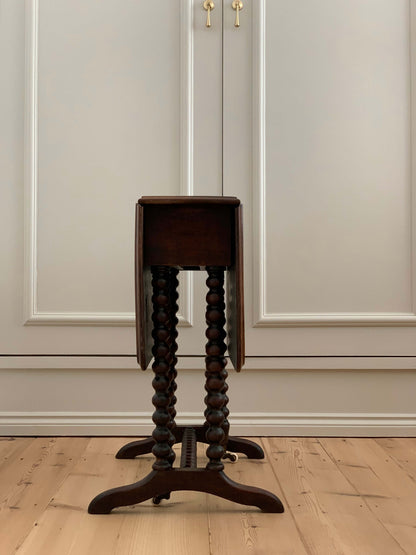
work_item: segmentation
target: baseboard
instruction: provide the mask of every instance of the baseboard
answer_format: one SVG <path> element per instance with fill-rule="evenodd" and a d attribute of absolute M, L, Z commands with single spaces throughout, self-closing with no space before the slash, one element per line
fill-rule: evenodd
<path fill-rule="evenodd" d="M 416 437 L 416 414 L 342 413 L 235 413 L 230 418 L 232 435 L 251 436 L 320 436 L 371 437 Z M 154 427 L 151 418 L 151 413 L 103 412 L 28 412 L 24 413 L 4 412 L 0 414 L 0 435 L 5 436 L 140 436 L 150 435 Z M 197 413 L 182 413 L 176 420 L 178 425 L 197 425 L 202 423 L 203 417 Z"/>

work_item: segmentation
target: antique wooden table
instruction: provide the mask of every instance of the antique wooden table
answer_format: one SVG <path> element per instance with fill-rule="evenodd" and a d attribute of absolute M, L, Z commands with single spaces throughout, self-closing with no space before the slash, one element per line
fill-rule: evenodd
<path fill-rule="evenodd" d="M 142 197 L 136 205 L 136 263 L 135 267 L 137 355 L 141 368 L 145 371 L 153 357 L 154 378 L 152 384 L 155 391 L 152 401 L 156 409 L 152 417 L 156 427 L 151 437 L 127 444 L 117 453 L 116 458 L 134 458 L 139 455 L 152 452 L 155 457 L 151 472 L 137 483 L 108 490 L 96 496 L 90 503 L 88 511 L 93 514 L 106 514 L 116 507 L 136 504 L 151 498 L 155 504 L 170 497 L 171 491 L 190 490 L 211 493 L 244 505 L 254 505 L 267 512 L 284 512 L 283 504 L 275 495 L 262 489 L 237 483 L 226 476 L 222 459 L 234 457 L 230 451 L 246 454 L 247 458 L 264 459 L 263 449 L 254 442 L 229 435 L 226 358 L 227 342 L 230 359 L 235 369 L 240 371 L 244 363 L 244 335 L 242 205 L 236 197 Z M 180 270 L 207 270 L 206 347 L 205 422 L 202 426 L 184 427 L 175 425 L 177 344 L 178 276 Z M 208 461 L 204 469 L 196 466 L 196 442 L 208 443 L 206 453 Z M 172 448 L 175 442 L 182 442 L 180 468 L 174 467 L 175 454 Z M 227 270 L 227 295 L 225 304 L 224 277 Z"/>

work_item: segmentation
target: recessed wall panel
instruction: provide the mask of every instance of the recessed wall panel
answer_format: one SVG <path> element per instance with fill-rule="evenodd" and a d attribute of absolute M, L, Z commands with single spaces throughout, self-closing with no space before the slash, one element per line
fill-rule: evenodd
<path fill-rule="evenodd" d="M 133 256 L 135 202 L 142 195 L 180 195 L 180 17 L 179 2 L 167 2 L 162 11 L 147 1 L 85 0 L 39 0 L 38 29 L 38 159 L 37 210 L 37 310 L 42 313 L 134 313 Z"/>
<path fill-rule="evenodd" d="M 320 314 L 356 313 L 358 321 L 361 313 L 411 313 L 411 158 L 409 1 L 321 0 L 317 2 L 302 0 L 298 2 L 281 1 L 265 2 L 265 154 L 264 195 L 264 311 L 266 315 L 315 315 L 319 321 Z"/>

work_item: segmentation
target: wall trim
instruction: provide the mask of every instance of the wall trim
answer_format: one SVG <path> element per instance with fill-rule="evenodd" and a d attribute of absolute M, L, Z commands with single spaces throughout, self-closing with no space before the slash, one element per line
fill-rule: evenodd
<path fill-rule="evenodd" d="M 37 226 L 38 204 L 38 46 L 39 24 L 39 0 L 26 0 L 25 9 L 26 22 L 25 33 L 25 55 L 26 59 L 25 92 L 25 126 L 24 137 L 25 145 L 24 182 L 25 196 L 24 200 L 25 210 L 24 220 L 25 224 L 24 270 L 25 278 L 24 307 L 24 325 L 90 325 L 135 326 L 135 312 L 48 312 L 38 310 L 37 287 Z M 194 93 L 193 64 L 193 29 L 192 0 L 181 0 L 180 28 L 181 40 L 180 50 L 181 98 L 181 125 L 180 195 L 193 195 L 193 151 L 194 143 L 193 132 L 194 120 L 193 115 Z M 188 271 L 182 277 L 179 289 L 182 313 L 178 313 L 179 326 L 188 327 L 192 326 L 193 281 Z"/>
<path fill-rule="evenodd" d="M 416 367 L 416 356 L 366 356 L 362 357 L 350 356 L 295 356 L 263 357 L 247 356 L 242 373 L 253 371 L 267 370 L 274 371 L 324 371 L 346 370 L 351 372 L 356 371 L 396 371 L 407 370 L 414 371 Z M 112 369 L 138 371 L 139 367 L 135 355 L 123 356 L 75 355 L 67 356 L 34 354 L 24 355 L 11 355 L 0 355 L 0 370 L 9 370 L 9 369 L 26 371 L 31 370 L 46 371 L 64 369 L 78 371 L 93 369 L 100 371 Z M 186 370 L 205 371 L 205 362 L 203 356 L 189 356 L 183 357 L 179 356 L 177 370 Z"/>
<path fill-rule="evenodd" d="M 410 255 L 412 260 L 412 282 L 413 294 L 411 312 L 402 313 L 268 313 L 266 305 L 267 284 L 266 279 L 266 148 L 266 128 L 267 124 L 266 111 L 266 26 L 267 19 L 266 10 L 267 0 L 258 0 L 253 6 L 253 192 L 253 251 L 254 255 L 253 274 L 253 327 L 266 327 L 275 328 L 279 327 L 372 326 L 416 326 L 416 258 L 413 251 Z M 415 31 L 416 19 L 415 0 L 409 1 L 410 50 L 409 55 L 411 78 L 411 145 L 415 144 L 416 121 L 414 108 L 416 88 L 414 84 L 416 68 L 413 57 L 416 35 Z M 412 173 L 411 177 L 412 199 L 412 208 L 416 210 L 415 179 L 416 156 L 412 156 Z M 412 237 L 416 237 L 416 218 L 412 218 Z"/>
<path fill-rule="evenodd" d="M 416 314 L 412 313 L 321 313 L 317 314 L 313 313 L 309 314 L 305 313 L 299 314 L 274 314 L 262 313 L 258 320 L 255 322 L 254 327 L 275 327 L 282 326 L 287 327 L 302 326 L 320 326 L 318 327 L 335 326 L 412 326 L 416 326 Z"/>
<path fill-rule="evenodd" d="M 416 414 L 384 413 L 259 413 L 234 413 L 230 419 L 233 435 L 258 436 L 307 436 L 386 437 L 416 437 Z M 84 435 L 100 436 L 104 435 L 115 436 L 136 436 L 149 435 L 154 427 L 149 412 L 0 412 L 0 434 L 4 436 L 31 436 L 60 435 L 69 436 Z M 177 416 L 176 420 L 178 425 L 197 425 L 203 423 L 203 416 L 198 413 L 188 412 Z"/>

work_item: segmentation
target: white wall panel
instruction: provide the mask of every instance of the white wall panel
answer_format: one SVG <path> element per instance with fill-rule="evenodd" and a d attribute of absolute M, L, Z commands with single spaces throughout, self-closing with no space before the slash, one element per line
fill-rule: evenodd
<path fill-rule="evenodd" d="M 5 182 L 9 196 L 2 208 L 4 221 L 22 230 L 24 212 L 25 246 L 20 243 L 15 251 L 17 267 L 5 278 L 4 297 L 14 299 L 2 323 L 2 353 L 132 354 L 135 350 L 133 272 L 134 204 L 144 194 L 218 194 L 222 186 L 218 178 L 221 166 L 221 59 L 221 20 L 210 35 L 204 25 L 204 12 L 198 13 L 195 0 L 177 0 L 162 10 L 157 4 L 141 1 L 119 3 L 112 0 L 80 2 L 37 0 L 26 0 L 24 13 L 22 3 L 8 4 L 3 17 L 15 16 L 21 41 L 13 53 L 13 63 L 5 58 L 5 81 L 9 71 L 25 80 L 25 88 L 20 84 L 20 96 L 5 97 L 4 111 L 18 119 L 25 112 L 25 198 L 22 206 L 23 181 Z M 189 276 L 183 272 L 180 281 L 180 325 L 187 327 L 181 333 L 180 350 L 192 354 L 203 349 L 204 337 L 200 322 L 193 328 L 193 293 Z M 194 116 L 195 100 L 201 105 L 205 100 L 203 85 L 194 83 L 194 65 L 205 56 L 207 39 L 211 42 L 212 61 L 205 68 L 205 74 L 218 101 L 203 118 Z M 203 139 L 205 135 L 216 137 L 215 148 L 207 159 Z M 19 155 L 23 156 L 23 136 L 19 135 Z M 205 161 L 195 168 L 193 160 L 199 156 Z M 196 287 L 201 288 L 202 276 L 197 276 Z M 24 88 L 26 92 L 25 106 L 21 101 Z"/>
<path fill-rule="evenodd" d="M 294 323 L 294 327 L 272 327 L 247 329 L 249 353 L 263 356 L 269 347 L 280 354 L 339 354 L 340 348 L 351 353 L 391 354 L 392 346 L 400 358 L 260 358 L 248 360 L 247 369 L 238 375 L 230 372 L 230 405 L 233 433 L 252 434 L 414 435 L 416 418 L 414 405 L 415 359 L 401 356 L 414 354 L 415 337 L 411 326 L 352 327 L 345 336 L 345 327 L 310 328 Z M 137 371 L 134 359 L 119 357 L 37 357 L 0 357 L 0 426 L 2 434 L 142 434 L 151 431 L 151 373 Z M 25 7 L 23 1 L 3 0 L 1 4 L 0 31 L 0 66 L 3 86 L 0 98 L 1 267 L 0 278 L 0 321 L 1 353 L 111 353 L 116 345 L 118 354 L 134 353 L 134 327 L 58 325 L 50 315 L 51 326 L 25 326 L 23 254 L 24 174 L 24 141 L 25 37 Z M 252 323 L 252 279 L 256 280 L 258 266 L 253 265 L 253 251 L 249 248 L 253 234 L 252 220 L 259 212 L 253 204 L 252 152 L 257 146 L 255 122 L 251 117 L 251 92 L 252 70 L 252 47 L 255 51 L 254 64 L 258 58 L 251 34 L 262 2 L 246 0 L 239 31 L 233 27 L 234 13 L 230 8 L 224 9 L 224 44 L 235 47 L 232 58 L 224 59 L 225 77 L 234 79 L 236 89 L 226 89 L 224 100 L 233 99 L 232 110 L 224 110 L 224 193 L 240 196 L 245 204 L 246 276 L 246 302 L 249 308 L 248 324 Z M 221 57 L 219 48 L 209 48 L 210 32 L 221 33 L 218 28 L 220 8 L 213 13 L 213 27 L 208 31 L 203 26 L 206 15 L 195 1 L 185 18 L 181 16 L 181 56 L 192 70 L 196 57 L 203 53 L 208 73 Z M 207 108 L 205 115 L 193 119 L 192 96 L 204 93 L 204 86 L 187 79 L 184 87 L 181 73 L 181 109 L 187 119 L 178 136 L 182 152 L 200 148 L 204 135 L 202 125 L 214 124 L 213 104 L 208 97 L 196 101 Z M 182 358 L 178 395 L 179 421 L 192 423 L 202 420 L 203 378 L 202 363 L 188 366 Z M 177 169 L 183 177 L 179 183 L 194 183 L 197 190 L 202 171 L 205 186 L 216 184 L 220 165 L 215 154 L 219 145 L 210 141 L 208 154 L 194 166 L 192 158 L 181 156 Z M 131 314 L 113 312 L 122 307 L 124 293 L 117 292 L 119 305 L 78 305 L 75 320 L 79 322 L 84 310 L 97 310 L 100 321 L 105 321 L 103 310 L 117 323 L 131 319 Z M 382 10 L 403 12 L 403 2 L 382 2 L 375 0 L 370 4 L 378 19 Z M 408 291 L 396 292 L 391 305 L 385 305 L 386 311 L 396 310 L 405 299 L 408 304 Z M 65 294 L 55 298 L 57 314 L 70 316 Z M 193 354 L 201 354 L 204 340 L 197 332 L 192 343 Z M 51 298 L 42 293 L 38 310 L 52 310 Z M 48 252 L 42 247 L 49 239 L 45 227 L 39 247 L 46 265 Z M 218 94 L 219 76 L 210 83 L 210 95 Z M 105 135 L 99 138 L 101 147 L 108 148 L 112 137 Z M 40 8 L 54 9 L 55 2 L 40 0 Z M 406 195 L 404 181 L 397 191 L 403 201 Z M 230 181 L 230 161 L 239 172 Z M 402 250 L 391 272 L 405 260 Z M 393 241 L 405 245 L 405 235 L 396 235 Z M 198 325 L 203 326 L 203 311 L 197 310 Z M 40 159 L 46 160 L 47 145 L 43 143 Z M 277 0 L 265 0 L 266 7 L 273 9 Z M 123 155 L 117 144 L 113 143 L 118 159 Z M 282 307 L 269 304 L 278 316 Z M 193 43 L 185 29 L 194 29 Z M 243 82 L 237 79 L 233 69 L 241 72 Z M 158 14 L 171 7 L 158 5 Z M 107 183 L 113 178 L 101 172 Z M 35 3 L 28 2 L 27 15 Z M 123 106 L 116 106 L 119 115 L 123 113 Z M 321 2 L 317 0 L 311 4 L 317 9 Z M 231 121 L 237 137 L 230 132 Z M 32 58 L 29 50 L 27 59 L 29 66 Z M 387 64 L 391 52 L 385 51 Z M 182 14 L 186 3 L 180 2 Z M 38 280 L 42 289 L 43 274 Z M 295 3 L 285 2 L 289 9 Z M 111 157 L 107 163 L 114 169 Z M 393 208 L 399 214 L 400 204 Z M 88 10 L 86 1 L 81 9 Z"/>
<path fill-rule="evenodd" d="M 130 2 L 122 9 L 114 1 L 75 5 L 66 1 L 50 2 L 44 1 L 28 3 L 27 17 L 28 96 L 27 115 L 32 132 L 28 134 L 28 203 L 33 204 L 28 233 L 31 258 L 27 268 L 29 284 L 29 322 L 66 321 L 120 323 L 133 322 L 134 291 L 133 284 L 134 203 L 141 194 L 188 194 L 192 192 L 192 179 L 181 181 L 180 169 L 192 155 L 192 142 L 181 150 L 182 127 L 189 128 L 189 113 L 180 110 L 181 96 L 189 87 L 190 69 L 181 35 L 192 36 L 188 21 L 181 25 L 180 16 L 191 14 L 191 3 L 183 3 L 183 12 L 177 2 L 163 18 L 147 3 Z M 182 304 L 189 319 L 189 288 Z M 161 29 L 161 36 L 152 32 L 156 25 Z"/>
<path fill-rule="evenodd" d="M 122 4 L 109 0 L 91 1 L 41 0 L 39 5 L 37 118 L 38 122 L 37 153 L 37 304 L 39 312 L 90 312 L 134 312 L 133 262 L 134 226 L 134 206 L 138 196 L 155 194 L 172 195 L 180 193 L 180 57 L 180 12 L 177 2 L 168 3 L 163 18 L 150 2 L 127 1 Z"/>
<path fill-rule="evenodd" d="M 368 313 L 412 313 L 411 273 L 410 78 L 409 3 L 405 0 L 396 2 L 322 1 L 318 2 L 265 2 L 265 82 L 261 84 L 265 97 L 265 170 L 263 187 L 265 228 L 263 239 L 265 243 L 263 266 L 265 288 L 265 313 L 280 315 L 318 314 L 339 313 Z"/>
<path fill-rule="evenodd" d="M 415 355 L 416 330 L 414 272 L 414 133 L 415 2 L 406 0 L 395 2 L 324 0 L 297 2 L 261 0 L 245 4 L 246 25 L 235 31 L 230 14 L 224 14 L 224 137 L 224 192 L 230 195 L 237 182 L 245 208 L 247 306 L 246 346 L 248 356 L 374 356 Z M 241 118 L 236 117 L 235 99 L 240 97 Z"/>

